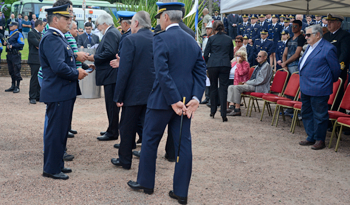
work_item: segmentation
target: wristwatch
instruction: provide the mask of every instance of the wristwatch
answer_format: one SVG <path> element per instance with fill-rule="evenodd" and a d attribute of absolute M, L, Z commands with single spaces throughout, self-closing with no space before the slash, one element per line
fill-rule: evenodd
<path fill-rule="evenodd" d="M 75 52 L 74 54 L 74 58 L 77 59 L 78 56 Z"/>

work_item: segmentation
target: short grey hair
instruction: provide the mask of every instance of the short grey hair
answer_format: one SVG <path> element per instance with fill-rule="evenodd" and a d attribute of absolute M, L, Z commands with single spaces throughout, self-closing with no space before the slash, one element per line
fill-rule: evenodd
<path fill-rule="evenodd" d="M 149 29 L 153 26 L 151 26 L 151 21 L 149 13 L 145 11 L 140 11 L 136 13 L 133 18 L 134 21 L 138 21 L 139 23 L 139 27 L 141 28 L 145 28 Z"/>
<path fill-rule="evenodd" d="M 71 30 L 74 24 L 75 26 L 76 24 L 76 22 L 74 21 L 73 20 L 69 26 L 69 30 Z"/>
<path fill-rule="evenodd" d="M 323 37 L 323 31 L 322 27 L 318 24 L 313 24 L 315 25 L 308 26 L 305 30 L 305 31 L 311 29 L 312 29 L 312 33 L 317 34 L 315 33 L 319 33 L 321 38 Z"/>
<path fill-rule="evenodd" d="M 99 15 L 99 16 L 96 20 L 97 23 L 101 25 L 104 24 L 110 25 L 114 25 L 113 19 L 111 15 L 107 13 L 106 13 Z"/>
<path fill-rule="evenodd" d="M 56 14 L 52 14 L 54 15 L 48 15 L 47 18 L 47 23 L 50 25 L 52 22 L 54 17 L 57 17 L 59 19 L 63 16 Z"/>
<path fill-rule="evenodd" d="M 180 10 L 170 10 L 168 11 L 164 11 L 163 14 L 167 14 L 168 15 L 171 22 L 176 23 L 180 22 L 182 19 L 182 11 Z"/>
<path fill-rule="evenodd" d="M 259 51 L 265 56 L 267 57 L 268 55 L 269 54 L 265 51 L 263 50 Z"/>
<path fill-rule="evenodd" d="M 129 25 L 131 25 L 131 20 L 122 20 L 121 23 L 125 22 Z"/>

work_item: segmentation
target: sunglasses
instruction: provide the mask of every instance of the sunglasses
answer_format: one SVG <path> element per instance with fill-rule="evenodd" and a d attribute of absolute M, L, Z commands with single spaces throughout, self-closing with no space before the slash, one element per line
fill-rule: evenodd
<path fill-rule="evenodd" d="M 304 37 L 309 37 L 313 34 L 316 34 L 314 33 L 308 33 L 304 35 L 306 36 Z"/>
<path fill-rule="evenodd" d="M 235 40 L 236 43 L 240 43 L 243 42 L 239 40 Z"/>
<path fill-rule="evenodd" d="M 264 56 L 259 55 L 256 57 L 260 58 Z"/>

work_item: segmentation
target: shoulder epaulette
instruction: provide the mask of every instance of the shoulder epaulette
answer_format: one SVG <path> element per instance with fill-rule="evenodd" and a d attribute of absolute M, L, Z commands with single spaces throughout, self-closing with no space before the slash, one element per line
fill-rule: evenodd
<path fill-rule="evenodd" d="M 165 30 L 161 30 L 163 31 L 160 31 L 154 34 L 155 37 L 157 35 L 165 32 Z"/>
<path fill-rule="evenodd" d="M 61 35 L 59 34 L 58 33 L 54 31 L 53 34 L 59 36 Z"/>
<path fill-rule="evenodd" d="M 269 39 L 267 40 L 273 41 L 273 39 Z"/>

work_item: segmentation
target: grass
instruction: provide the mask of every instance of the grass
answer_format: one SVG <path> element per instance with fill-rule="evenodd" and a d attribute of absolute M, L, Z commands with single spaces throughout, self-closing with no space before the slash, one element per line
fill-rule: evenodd
<path fill-rule="evenodd" d="M 27 39 L 25 39 L 25 43 L 23 48 L 24 49 L 20 51 L 22 55 L 21 58 L 23 60 L 28 60 L 29 50 L 29 45 Z M 5 59 L 6 61 L 6 55 L 7 55 L 6 51 L 6 47 L 4 45 L 3 47 L 3 51 L 1 55 L 1 59 Z"/>

